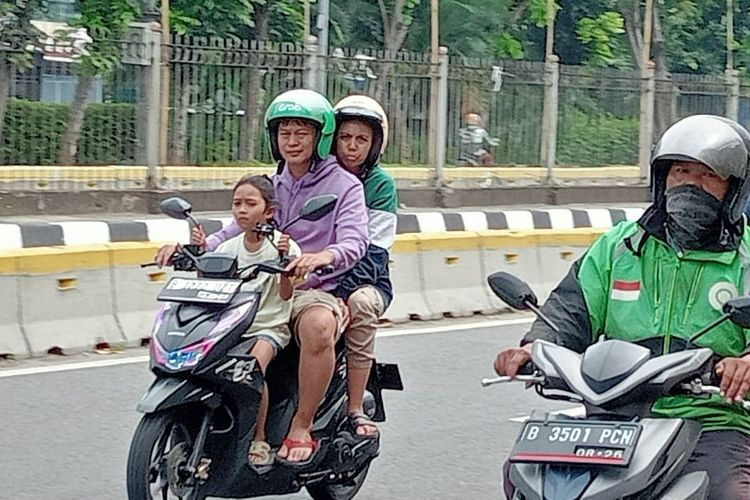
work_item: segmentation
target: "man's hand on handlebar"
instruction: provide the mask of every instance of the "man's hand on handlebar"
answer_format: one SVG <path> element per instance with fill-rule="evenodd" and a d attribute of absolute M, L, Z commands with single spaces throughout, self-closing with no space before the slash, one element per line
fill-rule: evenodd
<path fill-rule="evenodd" d="M 508 376 L 512 378 L 516 376 L 524 365 L 531 361 L 531 348 L 532 344 L 527 344 L 518 348 L 510 348 L 502 350 L 498 355 L 494 364 L 494 368 L 497 374 L 503 376 Z"/>
<path fill-rule="evenodd" d="M 309 254 L 303 254 L 290 262 L 286 268 L 286 271 L 298 278 L 304 279 L 307 274 L 314 271 L 319 268 L 333 265 L 335 261 L 335 256 L 329 251 L 325 250 L 321 252 Z"/>
<path fill-rule="evenodd" d="M 155 257 L 154 261 L 159 268 L 169 265 L 173 256 L 177 250 L 178 245 L 174 244 L 168 244 L 161 247 L 158 251 Z"/>
<path fill-rule="evenodd" d="M 750 390 L 750 356 L 746 356 L 741 358 L 723 358 L 716 366 L 715 372 L 722 377 L 720 387 L 722 397 L 725 397 L 728 402 L 732 403 L 744 400 Z"/>

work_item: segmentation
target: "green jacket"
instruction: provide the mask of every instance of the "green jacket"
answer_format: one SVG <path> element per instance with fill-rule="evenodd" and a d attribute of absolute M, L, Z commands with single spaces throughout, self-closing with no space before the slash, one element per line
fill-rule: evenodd
<path fill-rule="evenodd" d="M 679 254 L 657 236 L 650 235 L 636 222 L 622 222 L 600 237 L 574 266 L 570 273 L 552 294 L 543 308 L 561 328 L 559 335 L 538 320 L 524 339 L 524 343 L 541 338 L 560 344 L 580 352 L 602 336 L 641 344 L 659 354 L 683 350 L 690 336 L 722 315 L 721 306 L 729 298 L 750 293 L 750 235 L 745 230 L 738 250 L 721 252 L 691 251 Z M 717 396 L 710 398 L 674 396 L 662 398 L 655 403 L 653 410 L 656 415 L 699 420 L 706 430 L 738 430 L 750 435 L 750 414 L 735 405 L 727 405 Z M 722 357 L 738 357 L 746 353 L 750 344 L 750 332 L 727 321 L 699 339 L 696 345 L 709 348 Z"/>

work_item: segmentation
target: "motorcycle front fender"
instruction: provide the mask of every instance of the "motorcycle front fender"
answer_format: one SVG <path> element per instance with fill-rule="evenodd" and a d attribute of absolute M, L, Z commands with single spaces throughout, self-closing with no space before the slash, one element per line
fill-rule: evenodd
<path fill-rule="evenodd" d="M 188 380 L 172 378 L 157 378 L 142 397 L 137 407 L 138 411 L 146 414 L 161 411 L 179 406 L 198 403 L 214 409 L 220 405 L 221 399 L 219 395 L 212 391 L 199 386 Z"/>

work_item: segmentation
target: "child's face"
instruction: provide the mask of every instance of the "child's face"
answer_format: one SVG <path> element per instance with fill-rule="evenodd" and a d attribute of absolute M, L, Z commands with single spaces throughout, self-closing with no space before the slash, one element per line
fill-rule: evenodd
<path fill-rule="evenodd" d="M 273 217 L 273 207 L 268 205 L 263 198 L 259 190 L 250 184 L 245 184 L 238 187 L 235 191 L 233 196 L 232 209 L 233 215 L 238 224 L 245 232 L 253 230 L 258 223 L 265 223 Z"/>
<path fill-rule="evenodd" d="M 300 120 L 288 120 L 281 123 L 278 130 L 278 142 L 280 153 L 284 160 L 291 164 L 298 165 L 309 162 L 312 158 L 315 144 L 315 129 L 312 125 Z"/>

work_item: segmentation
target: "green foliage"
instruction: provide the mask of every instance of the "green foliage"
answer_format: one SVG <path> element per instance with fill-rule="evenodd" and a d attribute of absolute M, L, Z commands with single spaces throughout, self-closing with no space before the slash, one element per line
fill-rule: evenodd
<path fill-rule="evenodd" d="M 72 27 L 85 29 L 92 40 L 78 56 L 76 69 L 80 74 L 95 75 L 106 75 L 115 69 L 120 61 L 122 48 L 120 42 L 129 25 L 139 17 L 141 12 L 140 2 L 136 0 L 79 0 L 80 16 L 71 23 Z M 61 36 L 63 42 L 66 37 L 64 32 Z"/>
<path fill-rule="evenodd" d="M 618 117 L 610 113 L 587 111 L 571 106 L 562 106 L 560 123 L 558 129 L 557 159 L 558 163 L 584 166 L 593 166 L 617 164 L 625 164 L 632 165 L 637 164 L 639 148 L 638 142 L 639 134 L 639 121 L 637 116 Z"/>
<path fill-rule="evenodd" d="M 171 29 L 180 34 L 187 34 L 199 36 L 221 36 L 241 34 L 242 29 L 254 26 L 253 20 L 254 4 L 259 3 L 265 3 L 266 0 L 204 0 L 200 1 L 190 0 L 174 0 L 170 5 L 170 19 Z"/>
<path fill-rule="evenodd" d="M 67 125 L 69 105 L 34 102 L 14 98 L 10 103 L 5 119 L 3 142 L 0 146 L 0 163 L 24 165 L 50 165 L 56 163 L 61 139 Z M 134 161 L 136 146 L 136 113 L 135 106 L 131 104 L 91 104 L 86 107 L 83 129 L 79 143 L 78 164 L 115 164 L 130 163 Z"/>
<path fill-rule="evenodd" d="M 501 58 L 523 59 L 525 52 L 522 43 L 512 35 L 508 33 L 501 33 L 494 41 L 494 47 L 496 55 Z"/>
<path fill-rule="evenodd" d="M 625 33 L 623 17 L 619 12 L 607 11 L 593 18 L 584 18 L 579 21 L 576 32 L 580 41 L 590 49 L 588 60 L 591 66 L 622 66 L 627 63 L 622 56 L 621 40 L 618 36 Z"/>
<path fill-rule="evenodd" d="M 539 28 L 543 28 L 547 26 L 547 0 L 529 0 L 529 21 Z M 556 14 L 562 7 L 555 1 L 554 8 Z"/>
<path fill-rule="evenodd" d="M 26 71 L 32 67 L 33 44 L 37 42 L 40 34 L 30 22 L 32 18 L 45 10 L 47 3 L 43 0 L 28 0 L 24 2 L 0 2 L 0 45 L 7 45 L 11 50 L 0 50 L 0 59 L 5 58 L 20 71 Z"/>

